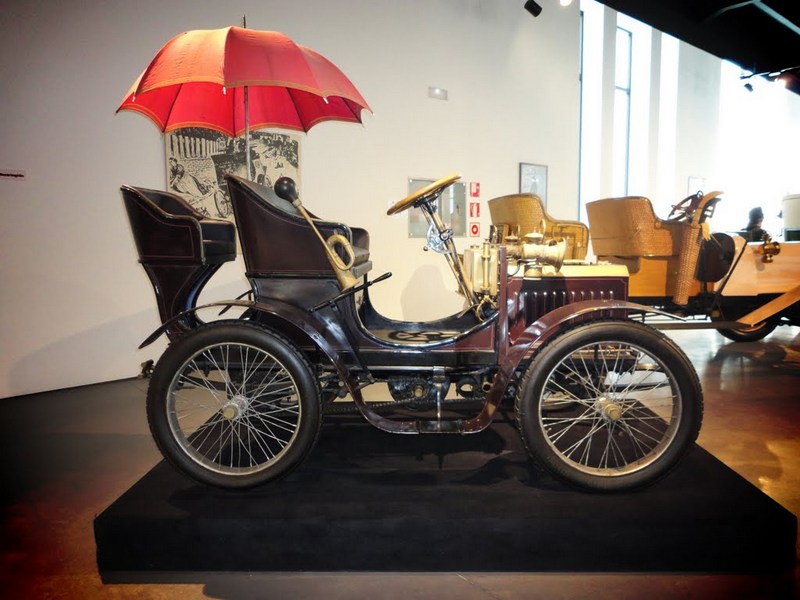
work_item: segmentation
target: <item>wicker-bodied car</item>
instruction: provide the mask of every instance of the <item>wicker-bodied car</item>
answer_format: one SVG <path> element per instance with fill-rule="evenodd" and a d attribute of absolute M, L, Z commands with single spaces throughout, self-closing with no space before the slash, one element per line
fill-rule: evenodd
<path fill-rule="evenodd" d="M 576 222 L 555 221 L 546 214 L 538 197 L 530 194 L 512 195 L 488 201 L 493 221 L 497 226 L 521 235 L 535 233 L 545 239 L 565 238 L 573 250 L 567 254 L 578 262 L 585 262 L 590 239 L 595 258 L 589 257 L 592 263 L 623 266 L 629 274 L 628 299 L 669 313 L 683 320 L 656 318 L 649 321 L 660 328 L 713 328 L 732 341 L 756 341 L 768 335 L 779 325 L 800 325 L 800 241 L 776 241 L 769 237 L 751 242 L 741 233 L 710 232 L 711 219 L 721 198 L 719 191 L 706 194 L 698 192 L 676 204 L 666 219 L 657 218 L 649 199 L 637 196 L 602 199 L 586 204 L 589 226 Z"/>

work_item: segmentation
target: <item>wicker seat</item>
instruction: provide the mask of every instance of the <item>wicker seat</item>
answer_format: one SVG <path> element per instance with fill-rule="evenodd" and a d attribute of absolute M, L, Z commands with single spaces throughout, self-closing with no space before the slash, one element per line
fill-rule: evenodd
<path fill-rule="evenodd" d="M 681 238 L 685 223 L 662 220 L 656 216 L 649 199 L 642 197 L 622 197 L 605 199 L 587 203 L 586 208 L 591 230 L 593 252 L 599 256 L 644 257 L 662 257 L 678 255 L 681 247 Z"/>
<path fill-rule="evenodd" d="M 701 241 L 700 224 L 694 220 L 668 221 L 656 217 L 649 199 L 642 197 L 622 197 L 605 199 L 587 203 L 586 208 L 591 230 L 593 251 L 600 259 L 627 265 L 631 274 L 630 297 L 643 296 L 647 297 L 668 296 L 675 304 L 685 305 L 697 284 L 695 277 Z"/>
<path fill-rule="evenodd" d="M 506 232 L 517 233 L 521 237 L 530 233 L 541 233 L 547 238 L 562 238 L 568 243 L 564 258 L 582 260 L 586 257 L 589 238 L 589 230 L 586 225 L 578 221 L 564 220 L 558 220 L 548 215 L 539 197 L 532 194 L 513 194 L 492 199 L 488 203 L 493 224 Z"/>

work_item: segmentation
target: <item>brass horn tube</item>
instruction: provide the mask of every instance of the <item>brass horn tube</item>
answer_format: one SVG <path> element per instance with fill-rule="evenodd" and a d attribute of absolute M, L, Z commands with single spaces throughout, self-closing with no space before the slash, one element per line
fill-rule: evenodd
<path fill-rule="evenodd" d="M 327 257 L 336 275 L 338 281 L 343 291 L 349 289 L 357 284 L 357 280 L 352 274 L 349 269 L 353 265 L 355 258 L 352 247 L 348 239 L 344 236 L 340 234 L 334 234 L 325 240 L 316 226 L 312 218 L 307 212 L 298 199 L 293 202 L 293 203 L 303 217 L 304 217 L 323 245 Z M 340 256 L 333 250 L 337 244 L 341 246 L 344 252 L 349 256 L 346 265 L 342 260 Z"/>

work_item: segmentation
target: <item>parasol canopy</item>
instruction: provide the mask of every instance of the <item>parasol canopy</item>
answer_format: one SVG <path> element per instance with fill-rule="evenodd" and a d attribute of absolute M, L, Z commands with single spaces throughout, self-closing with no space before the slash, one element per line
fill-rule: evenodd
<path fill-rule="evenodd" d="M 351 81 L 330 61 L 315 51 L 295 43 L 287 36 L 279 32 L 255 30 L 232 26 L 215 30 L 193 30 L 178 35 L 165 44 L 131 87 L 118 109 L 138 112 L 148 117 L 164 132 L 186 127 L 204 127 L 234 137 L 255 129 L 274 128 L 307 131 L 318 123 L 329 120 L 361 123 L 362 109 L 371 110 Z"/>

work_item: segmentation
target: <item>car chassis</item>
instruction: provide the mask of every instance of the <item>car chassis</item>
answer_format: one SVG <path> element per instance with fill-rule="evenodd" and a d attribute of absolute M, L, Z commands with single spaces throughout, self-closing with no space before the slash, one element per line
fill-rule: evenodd
<path fill-rule="evenodd" d="M 628 301 L 628 272 L 619 265 L 566 266 L 558 277 L 535 276 L 563 261 L 564 241 L 499 240 L 495 235 L 459 257 L 449 228 L 437 217 L 436 201 L 460 176 L 452 173 L 392 205 L 389 215 L 419 207 L 430 223 L 427 247 L 444 255 L 466 300 L 463 312 L 425 323 L 386 319 L 372 306 L 368 289 L 391 274 L 370 280 L 369 233 L 315 217 L 304 208 L 290 179 L 281 177 L 271 189 L 232 175 L 226 176 L 237 224 L 205 217 L 175 194 L 123 185 L 122 192 L 142 266 L 153 284 L 162 325 L 141 344 L 143 348 L 165 333 L 171 342 L 151 372 L 147 401 L 148 422 L 160 451 L 177 469 L 199 482 L 227 488 L 249 488 L 282 477 L 301 464 L 315 446 L 325 414 L 353 408 L 377 429 L 400 434 L 473 434 L 488 428 L 504 402 L 513 403 L 515 418 L 528 455 L 554 475 L 584 490 L 613 491 L 647 486 L 672 470 L 697 438 L 702 418 L 702 393 L 696 373 L 684 353 L 667 336 L 641 321 L 659 310 Z M 251 290 L 240 298 L 196 306 L 200 292 L 221 265 L 235 258 L 237 233 Z M 393 400 L 382 402 L 365 401 L 363 388 L 384 382 Z M 221 317 L 205 323 L 200 312 L 217 309 Z"/>

